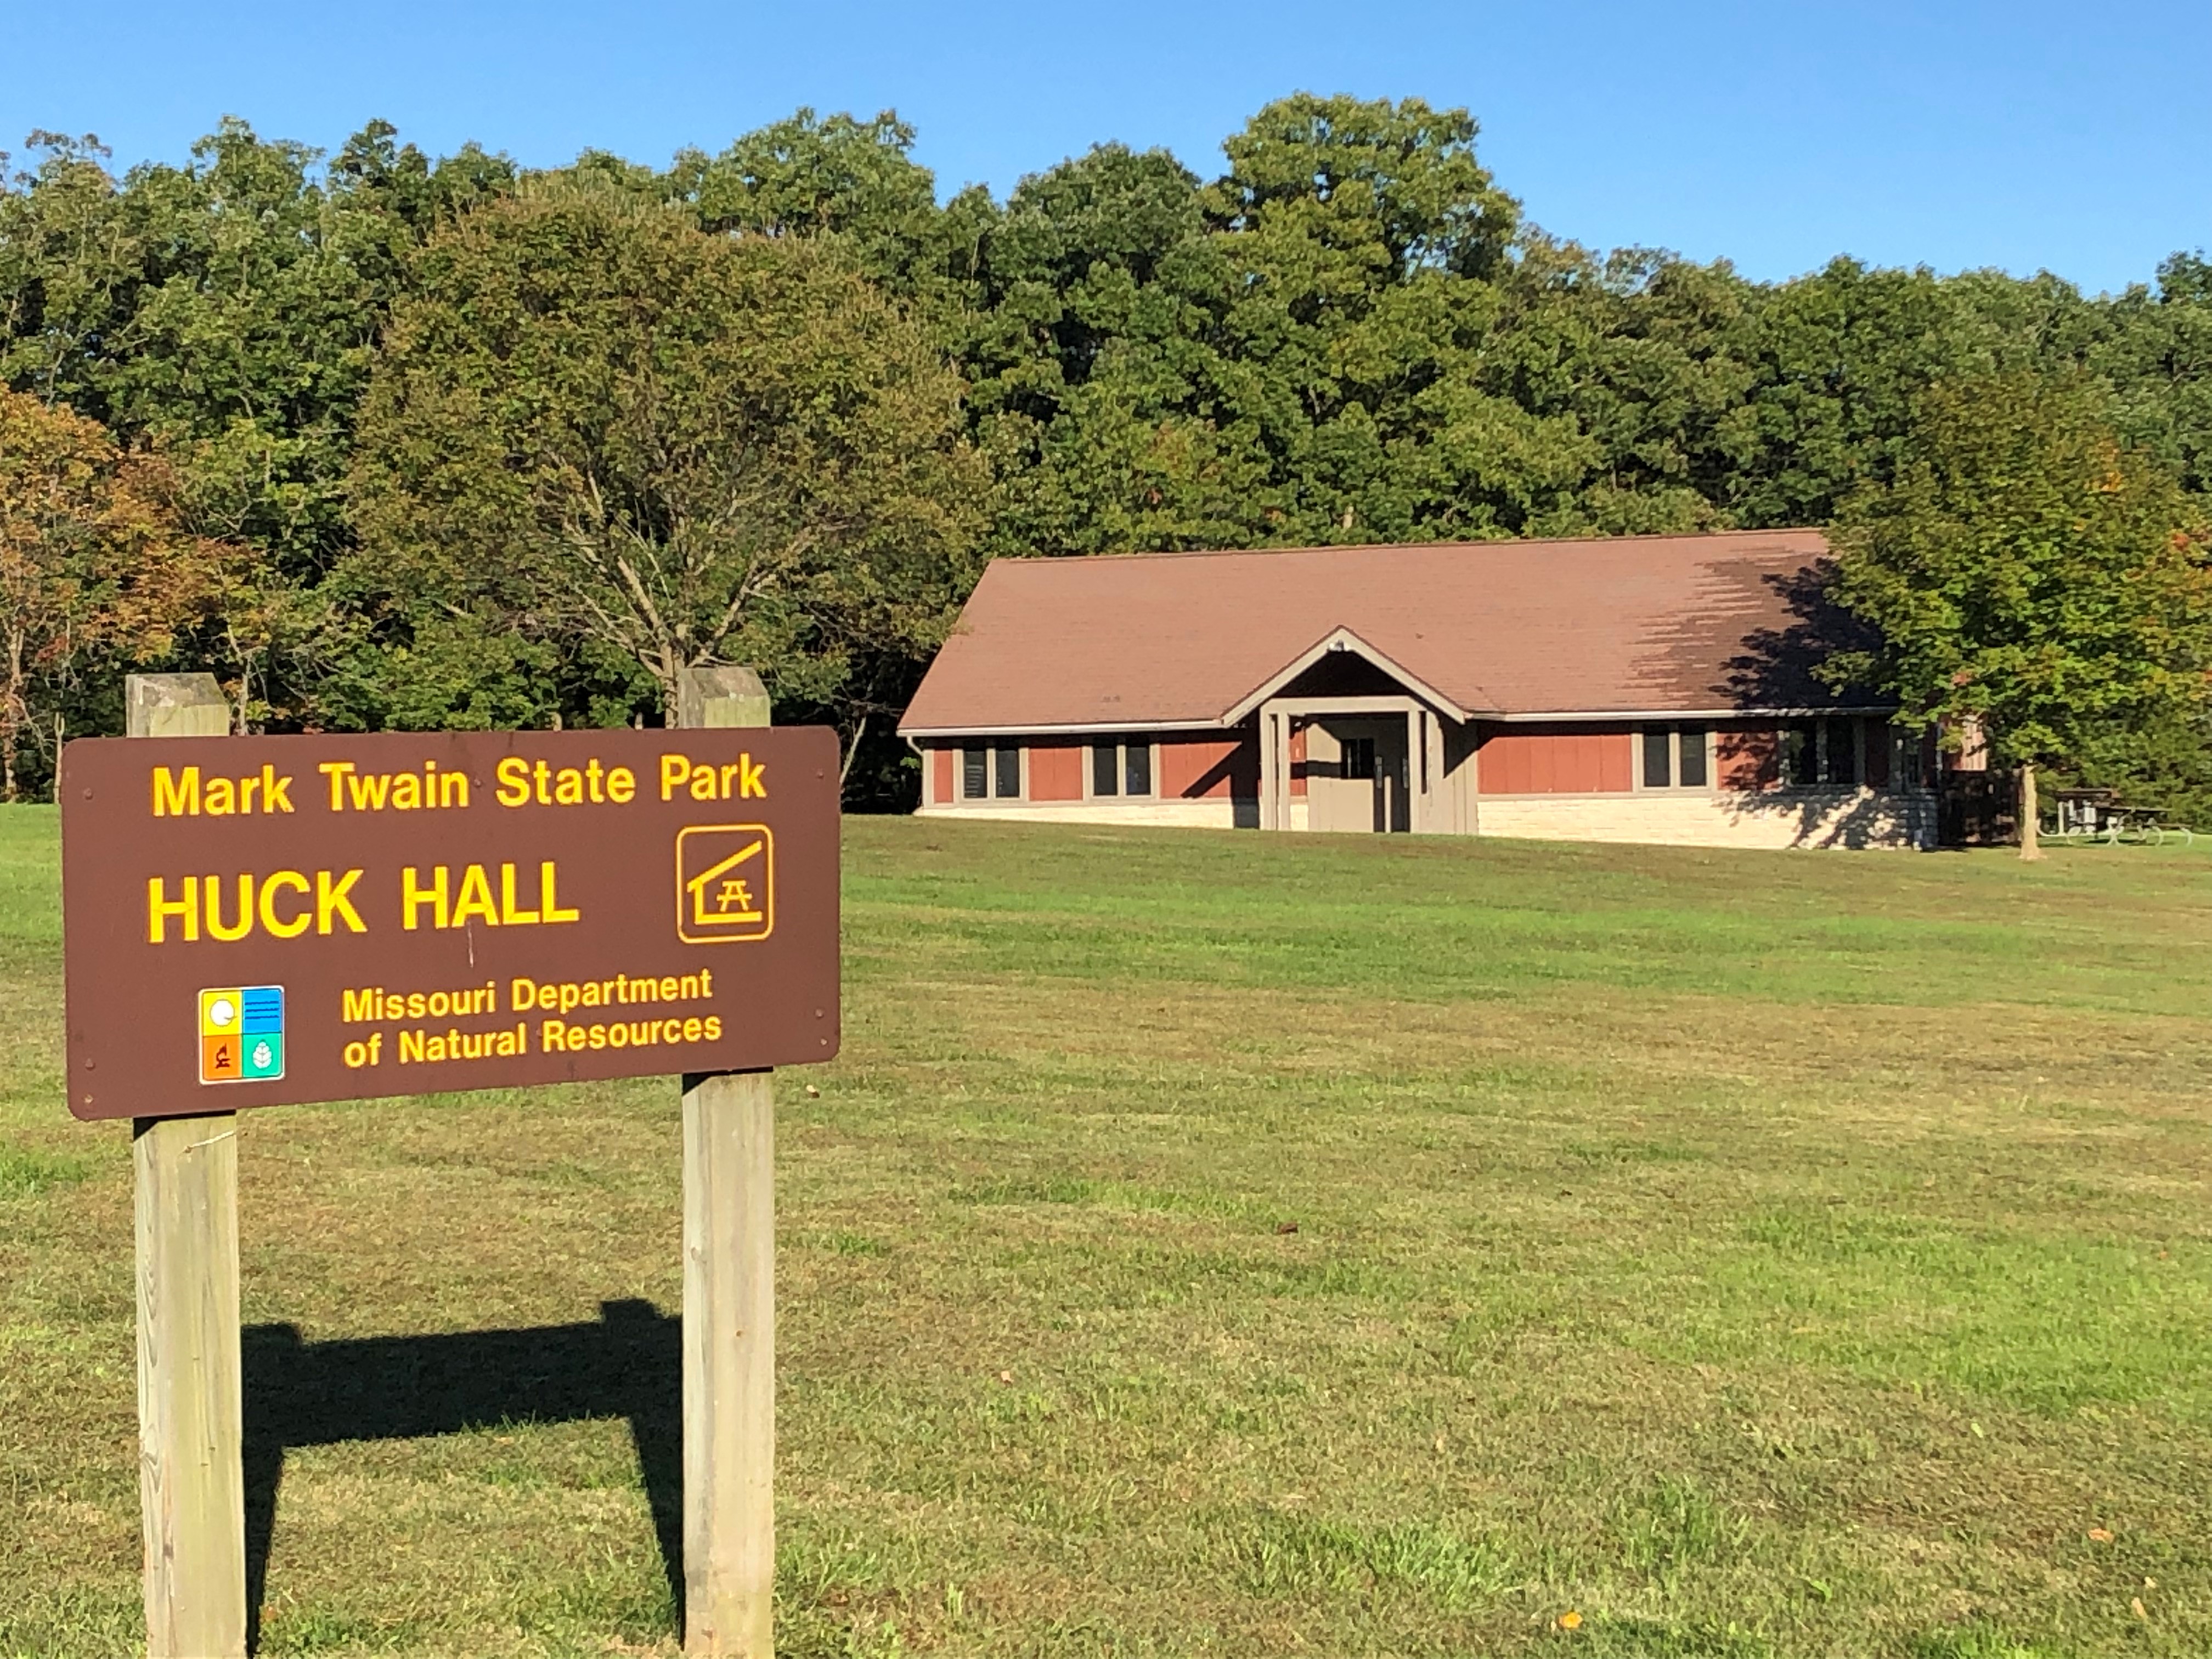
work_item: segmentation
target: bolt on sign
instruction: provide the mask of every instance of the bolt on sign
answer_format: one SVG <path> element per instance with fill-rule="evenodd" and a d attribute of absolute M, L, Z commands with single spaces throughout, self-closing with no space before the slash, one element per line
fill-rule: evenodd
<path fill-rule="evenodd" d="M 64 749 L 61 780 L 70 1108 L 81 1119 L 162 1116 L 256 1106 L 641 1075 L 747 1070 L 830 1059 L 839 1043 L 838 745 L 833 732 L 797 727 L 77 740 Z"/>

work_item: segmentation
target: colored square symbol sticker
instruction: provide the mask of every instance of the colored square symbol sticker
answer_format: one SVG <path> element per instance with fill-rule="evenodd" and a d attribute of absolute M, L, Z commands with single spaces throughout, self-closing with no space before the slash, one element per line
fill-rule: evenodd
<path fill-rule="evenodd" d="M 228 1036 L 203 1036 L 200 1040 L 200 1081 L 204 1084 L 239 1080 L 243 1075 L 240 1040 L 235 1035 Z"/>
<path fill-rule="evenodd" d="M 199 995 L 199 1031 L 204 1037 L 237 1036 L 241 1028 L 244 992 L 241 988 L 202 990 Z"/>
<path fill-rule="evenodd" d="M 284 1008 L 282 986 L 204 988 L 198 994 L 198 1073 L 201 1083 L 273 1079 L 284 1075 Z"/>
<path fill-rule="evenodd" d="M 774 913 L 773 848 L 771 833 L 764 824 L 686 827 L 677 836 L 677 930 L 680 939 L 690 943 L 735 942 L 766 939 L 772 931 Z"/>
<path fill-rule="evenodd" d="M 240 1039 L 242 1054 L 242 1077 L 246 1079 L 263 1079 L 281 1078 L 283 1072 L 283 1038 L 282 1034 L 258 1034 L 249 1032 Z"/>

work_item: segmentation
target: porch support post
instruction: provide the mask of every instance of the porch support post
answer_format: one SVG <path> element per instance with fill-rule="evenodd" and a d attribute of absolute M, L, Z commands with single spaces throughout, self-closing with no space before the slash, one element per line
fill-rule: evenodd
<path fill-rule="evenodd" d="M 1448 750 L 1444 716 L 1431 713 L 1429 739 L 1431 764 L 1431 785 L 1435 832 L 1442 834 L 1456 833 L 1460 829 L 1455 792 L 1447 774 Z"/>
<path fill-rule="evenodd" d="M 1255 735 L 1259 750 L 1259 826 L 1263 831 L 1278 829 L 1275 799 L 1275 771 L 1272 714 L 1263 703 L 1255 718 Z"/>
<path fill-rule="evenodd" d="M 1425 746 L 1423 740 L 1425 722 L 1417 706 L 1408 708 L 1406 716 L 1407 830 L 1412 835 L 1426 831 L 1426 793 L 1423 787 L 1425 767 Z"/>
<path fill-rule="evenodd" d="M 1289 716 L 1273 703 L 1263 703 L 1259 713 L 1261 771 L 1261 827 L 1286 831 L 1293 828 L 1290 808 Z"/>
<path fill-rule="evenodd" d="M 1479 723 L 1470 721 L 1464 729 L 1464 750 L 1455 797 L 1455 833 L 1474 836 L 1481 836 L 1481 802 L 1482 790 L 1480 751 L 1483 733 Z"/>

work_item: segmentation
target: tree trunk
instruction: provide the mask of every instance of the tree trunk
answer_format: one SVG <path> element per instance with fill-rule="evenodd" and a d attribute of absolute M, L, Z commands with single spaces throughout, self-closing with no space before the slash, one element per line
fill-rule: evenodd
<path fill-rule="evenodd" d="M 2034 765 L 2029 762 L 2020 768 L 2019 814 L 2021 858 L 2024 860 L 2040 860 L 2045 856 L 2039 844 L 2039 809 Z"/>
<path fill-rule="evenodd" d="M 7 685 L 3 703 L 0 703 L 0 799 L 11 805 L 18 799 L 15 763 L 23 722 L 28 713 L 28 702 L 22 691 L 26 678 L 21 670 L 22 654 L 19 640 L 9 640 Z"/>
<path fill-rule="evenodd" d="M 840 781 L 841 790 L 848 780 L 851 769 L 856 759 L 860 744 L 868 726 L 870 716 L 864 714 L 859 720 L 845 754 L 841 769 Z"/>

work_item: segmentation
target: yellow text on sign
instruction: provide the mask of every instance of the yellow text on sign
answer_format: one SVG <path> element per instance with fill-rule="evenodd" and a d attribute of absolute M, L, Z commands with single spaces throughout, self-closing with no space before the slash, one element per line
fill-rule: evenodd
<path fill-rule="evenodd" d="M 353 933 L 368 931 L 350 894 L 364 871 L 356 867 L 337 874 L 325 869 L 314 872 L 313 881 L 302 872 L 284 870 L 260 875 L 241 872 L 235 877 L 231 896 L 227 899 L 222 876 L 183 876 L 174 897 L 170 894 L 167 878 L 157 875 L 148 881 L 148 941 L 158 945 L 167 942 L 173 934 L 189 943 L 204 936 L 226 942 L 245 939 L 257 928 L 276 939 L 295 939 L 310 931 L 326 936 L 342 928 Z"/>
<path fill-rule="evenodd" d="M 533 763 L 520 757 L 502 757 L 495 769 L 498 781 L 495 796 L 501 805 L 512 808 L 530 805 L 563 805 L 605 803 L 626 804 L 635 797 L 635 776 L 626 766 L 604 769 L 596 756 L 589 758 L 585 767 L 553 769 L 543 759 Z"/>
<path fill-rule="evenodd" d="M 425 760 L 422 770 L 362 774 L 351 761 L 325 762 L 317 767 L 328 781 L 331 811 L 366 811 L 465 809 L 470 804 L 471 779 L 465 774 L 449 769 L 441 773 L 434 760 Z"/>
<path fill-rule="evenodd" d="M 477 921 L 488 926 L 543 925 L 578 921 L 580 911 L 558 903 L 556 864 L 550 860 L 540 863 L 536 890 L 525 905 L 514 863 L 500 865 L 496 898 L 487 867 L 478 863 L 465 866 L 456 883 L 449 866 L 432 866 L 427 881 L 415 866 L 405 866 L 401 875 L 401 911 L 403 929 L 413 931 L 422 927 L 427 914 L 429 927 L 439 929 L 462 927 Z"/>
<path fill-rule="evenodd" d="M 204 780 L 199 766 L 187 766 L 173 774 L 167 767 L 155 767 L 151 775 L 152 809 L 155 817 L 227 816 L 295 811 L 289 795 L 291 775 L 277 774 L 273 765 L 264 765 L 258 775 L 234 779 L 216 775 Z"/>
<path fill-rule="evenodd" d="M 755 763 L 747 750 L 732 762 L 718 765 L 693 762 L 688 756 L 674 752 L 664 753 L 659 759 L 659 798 L 664 802 L 672 799 L 679 789 L 700 802 L 733 799 L 768 799 L 764 777 L 765 763 Z"/>

